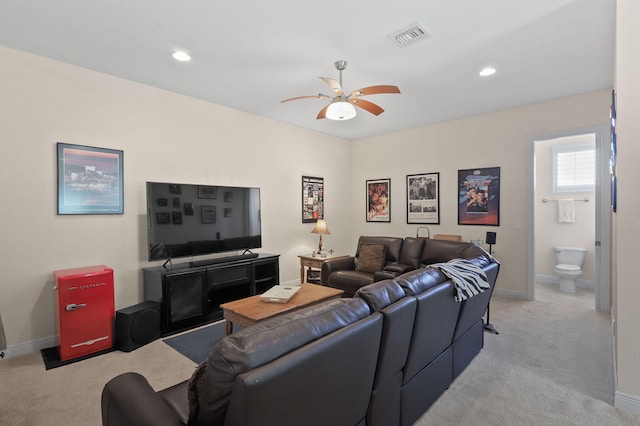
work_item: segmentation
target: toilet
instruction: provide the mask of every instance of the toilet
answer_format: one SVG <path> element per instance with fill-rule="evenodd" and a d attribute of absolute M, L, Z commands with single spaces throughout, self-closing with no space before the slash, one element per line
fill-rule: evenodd
<path fill-rule="evenodd" d="M 559 290 L 564 292 L 571 293 L 576 293 L 576 285 L 575 280 L 583 273 L 581 268 L 585 259 L 587 250 L 583 248 L 573 247 L 555 247 L 557 265 L 555 267 L 555 272 L 560 280 Z"/>

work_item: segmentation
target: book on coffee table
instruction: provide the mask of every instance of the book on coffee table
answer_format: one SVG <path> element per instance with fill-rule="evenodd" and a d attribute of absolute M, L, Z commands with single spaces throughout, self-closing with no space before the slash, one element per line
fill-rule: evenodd
<path fill-rule="evenodd" d="M 289 301 L 295 294 L 300 288 L 300 286 L 290 286 L 276 285 L 261 295 L 260 297 L 263 301 L 273 303 L 285 303 Z"/>

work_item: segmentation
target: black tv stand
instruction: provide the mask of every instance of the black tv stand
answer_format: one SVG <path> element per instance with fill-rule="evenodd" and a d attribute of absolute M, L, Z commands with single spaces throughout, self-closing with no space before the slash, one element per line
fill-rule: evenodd
<path fill-rule="evenodd" d="M 258 257 L 258 253 L 247 253 L 245 254 L 207 259 L 197 261 L 193 261 L 189 262 L 190 267 L 196 267 L 205 266 L 223 263 L 242 261 L 241 260 L 253 259 Z"/>
<path fill-rule="evenodd" d="M 143 268 L 144 300 L 161 302 L 161 327 L 162 335 L 166 335 L 222 319 L 223 315 L 220 305 L 228 302 L 262 293 L 279 283 L 279 255 L 261 253 L 247 256 L 234 256 L 205 260 L 206 265 L 190 266 L 189 262 L 174 263 L 171 270 L 158 266 Z"/>

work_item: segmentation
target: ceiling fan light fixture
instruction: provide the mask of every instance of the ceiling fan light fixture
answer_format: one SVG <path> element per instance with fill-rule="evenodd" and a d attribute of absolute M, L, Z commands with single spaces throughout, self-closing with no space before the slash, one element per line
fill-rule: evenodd
<path fill-rule="evenodd" d="M 356 111 L 354 106 L 350 103 L 346 101 L 340 100 L 331 103 L 328 108 L 326 112 L 326 118 L 333 120 L 348 120 L 354 118 L 356 115 Z"/>
<path fill-rule="evenodd" d="M 483 77 L 487 77 L 492 75 L 496 73 L 496 69 L 493 67 L 489 66 L 482 69 L 479 73 L 480 76 Z"/>
<path fill-rule="evenodd" d="M 346 67 L 347 61 L 336 61 L 335 65 L 339 72 L 339 82 L 332 78 L 320 77 L 336 94 L 330 102 L 322 108 L 315 119 L 327 119 L 342 121 L 351 119 L 356 116 L 356 111 L 355 106 L 377 116 L 384 112 L 384 109 L 372 102 L 360 98 L 360 96 L 379 94 L 391 94 L 400 93 L 399 87 L 391 85 L 378 85 L 365 87 L 354 91 L 347 95 L 343 92 L 342 77 L 342 72 Z M 310 98 L 329 98 L 329 96 L 320 94 L 317 96 L 300 96 L 283 100 L 280 102 L 286 102 L 294 100 Z"/>
<path fill-rule="evenodd" d="M 183 62 L 188 62 L 191 60 L 191 56 L 187 53 L 183 51 L 175 51 L 172 55 L 173 58 L 178 61 Z"/>

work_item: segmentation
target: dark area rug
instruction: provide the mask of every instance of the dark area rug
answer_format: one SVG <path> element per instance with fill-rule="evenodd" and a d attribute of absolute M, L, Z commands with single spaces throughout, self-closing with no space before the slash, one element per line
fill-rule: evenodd
<path fill-rule="evenodd" d="M 115 348 L 110 348 L 79 357 L 75 358 L 69 360 L 61 361 L 57 347 L 52 347 L 50 348 L 46 348 L 41 350 L 42 359 L 45 365 L 45 369 L 47 370 L 70 364 L 87 359 L 107 353 L 111 352 L 115 350 Z"/>
<path fill-rule="evenodd" d="M 211 348 L 221 339 L 225 336 L 225 322 L 221 321 L 211 325 L 173 337 L 162 340 L 167 344 L 186 357 L 198 364 L 206 359 Z M 241 328 L 234 325 L 234 332 Z"/>

